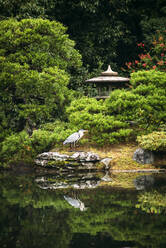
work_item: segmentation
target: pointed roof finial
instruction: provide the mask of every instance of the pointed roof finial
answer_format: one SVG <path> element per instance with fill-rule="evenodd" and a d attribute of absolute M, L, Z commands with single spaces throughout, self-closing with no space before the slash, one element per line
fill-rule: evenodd
<path fill-rule="evenodd" d="M 109 64 L 108 67 L 107 71 L 101 73 L 102 75 L 107 76 L 116 76 L 119 74 L 116 72 L 112 71 L 111 67 Z"/>

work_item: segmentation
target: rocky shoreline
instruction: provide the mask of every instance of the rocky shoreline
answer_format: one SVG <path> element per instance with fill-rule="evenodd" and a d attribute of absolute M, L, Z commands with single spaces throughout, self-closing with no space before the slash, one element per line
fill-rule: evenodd
<path fill-rule="evenodd" d="M 66 154 L 62 154 L 58 152 L 45 152 L 41 154 L 39 154 L 35 160 L 35 164 L 42 167 L 47 168 L 53 168 L 60 171 L 77 171 L 82 170 L 80 171 L 91 170 L 96 171 L 100 170 L 101 171 L 105 171 L 110 169 L 110 163 L 112 159 L 113 158 L 107 158 L 109 157 L 103 159 L 97 154 L 92 152 L 88 152 L 78 151 L 76 152 L 75 152 L 71 155 Z"/>

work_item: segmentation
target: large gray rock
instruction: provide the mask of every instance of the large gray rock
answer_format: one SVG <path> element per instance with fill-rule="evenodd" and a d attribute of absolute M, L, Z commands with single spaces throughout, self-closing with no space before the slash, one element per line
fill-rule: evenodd
<path fill-rule="evenodd" d="M 88 152 L 78 151 L 71 155 L 63 154 L 61 154 L 57 152 L 45 152 L 41 154 L 38 155 L 35 161 L 36 165 L 37 165 L 48 168 L 53 168 L 62 172 L 63 171 L 70 171 L 89 170 L 109 170 L 111 158 L 109 158 L 101 159 L 98 154 L 92 152 Z"/>
<path fill-rule="evenodd" d="M 100 157 L 96 154 L 92 152 L 83 152 L 79 151 L 81 152 L 76 152 L 72 155 L 70 156 L 66 154 L 61 154 L 57 152 L 45 152 L 37 156 L 37 159 L 46 160 L 64 161 L 76 161 L 95 162 L 100 160 Z"/>
<path fill-rule="evenodd" d="M 154 156 L 152 152 L 147 150 L 141 149 L 143 148 L 139 148 L 134 152 L 133 159 L 134 160 L 139 163 L 142 164 L 153 164 L 154 162 Z"/>

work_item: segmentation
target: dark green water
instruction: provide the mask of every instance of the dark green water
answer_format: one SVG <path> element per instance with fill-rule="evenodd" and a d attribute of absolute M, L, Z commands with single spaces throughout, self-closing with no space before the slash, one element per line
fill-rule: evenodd
<path fill-rule="evenodd" d="M 67 188 L 61 189 L 42 189 L 36 181 L 36 175 L 19 175 L 8 173 L 4 173 L 0 175 L 0 247 L 21 248 L 100 248 L 144 247 L 153 248 L 166 247 L 166 177 L 164 174 L 152 175 L 153 180 L 150 179 L 150 183 L 139 190 L 135 189 L 140 187 L 133 183 L 133 188 L 130 189 L 116 188 L 112 186 L 105 187 L 78 189 L 71 189 Z M 72 198 L 77 208 L 69 204 Z M 82 212 L 80 205 L 78 208 L 78 203 L 83 205 Z M 52 182 L 53 178 L 49 176 L 49 181 Z M 137 179 L 140 176 L 136 175 Z"/>

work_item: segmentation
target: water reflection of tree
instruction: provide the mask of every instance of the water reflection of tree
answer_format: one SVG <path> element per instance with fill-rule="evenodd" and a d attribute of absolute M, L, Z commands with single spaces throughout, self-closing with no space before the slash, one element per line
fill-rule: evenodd
<path fill-rule="evenodd" d="M 69 243 L 71 239 L 72 235 L 70 228 L 67 222 L 68 218 L 68 213 L 66 212 L 58 212 L 53 209 L 53 208 L 45 210 L 41 209 L 35 209 L 35 211 L 32 207 L 32 213 L 31 217 L 28 216 L 28 212 L 26 218 L 22 220 L 21 225 L 22 225 L 22 229 L 20 231 L 18 238 L 20 242 L 21 246 L 19 247 L 28 247 L 26 248 L 33 247 L 50 247 L 63 248 L 68 247 Z"/>
<path fill-rule="evenodd" d="M 144 211 L 148 213 L 157 214 L 164 213 L 165 215 L 166 211 L 166 193 L 164 193 L 158 190 L 153 190 L 149 192 L 140 193 L 138 197 L 138 203 L 136 205 L 137 208 L 139 208 Z"/>
<path fill-rule="evenodd" d="M 154 187 L 149 189 L 148 191 L 142 191 L 138 194 L 138 198 L 136 206 L 136 208 L 138 208 L 147 213 L 156 214 L 162 214 L 160 213 L 166 214 L 166 180 L 164 174 L 161 174 L 161 175 L 154 179 Z"/>
<path fill-rule="evenodd" d="M 100 234 L 104 240 L 109 237 L 111 243 L 117 241 L 117 247 L 123 247 L 118 245 L 118 242 L 130 242 L 134 243 L 136 247 L 158 247 L 166 245 L 165 232 L 166 217 L 163 213 L 157 214 L 147 213 L 140 208 L 135 207 L 139 200 L 140 194 L 134 191 L 126 190 L 114 190 L 110 188 L 102 188 L 91 190 L 78 191 L 79 199 L 84 202 L 88 208 L 86 212 L 81 212 L 71 206 L 64 200 L 63 195 L 71 193 L 69 190 L 51 191 L 44 191 L 34 185 L 34 177 L 6 177 L 1 178 L 0 190 L 2 197 L 0 200 L 0 229 L 1 227 L 0 237 L 1 247 L 13 247 L 13 243 L 17 247 L 25 248 L 28 247 L 41 247 L 39 248 L 52 247 L 61 248 L 70 247 L 70 242 L 73 242 L 76 235 L 81 239 L 83 234 L 87 234 L 87 239 L 91 240 L 94 236 L 93 242 L 97 242 L 97 235 Z M 148 192 L 152 197 L 155 192 Z M 152 202 L 149 197 L 149 205 Z M 165 201 L 163 201 L 163 208 L 165 205 Z M 164 197 L 164 190 L 161 194 Z M 141 194 L 146 194 L 143 191 Z"/>

